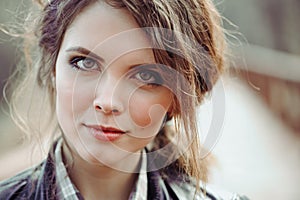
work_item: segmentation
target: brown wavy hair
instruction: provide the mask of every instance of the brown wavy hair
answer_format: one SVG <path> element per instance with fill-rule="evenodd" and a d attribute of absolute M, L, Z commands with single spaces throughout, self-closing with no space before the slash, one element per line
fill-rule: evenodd
<path fill-rule="evenodd" d="M 183 174 L 196 180 L 196 187 L 199 191 L 199 180 L 207 181 L 207 168 L 206 161 L 200 157 L 201 148 L 199 134 L 197 129 L 196 108 L 201 102 L 206 93 L 210 91 L 224 69 L 226 63 L 225 56 L 226 44 L 223 30 L 221 26 L 221 17 L 210 0 L 106 0 L 102 0 L 116 8 L 125 8 L 131 13 L 140 27 L 151 27 L 158 28 L 147 31 L 147 36 L 154 47 L 153 52 L 157 62 L 171 67 L 182 74 L 189 83 L 189 89 L 185 91 L 180 90 L 178 96 L 174 97 L 174 112 L 168 117 L 168 121 L 173 118 L 175 123 L 175 129 L 171 129 L 167 126 L 155 137 L 151 151 L 159 150 L 170 143 L 175 143 L 174 148 L 179 148 L 183 143 L 173 141 L 174 136 L 179 134 L 189 144 L 181 155 L 167 167 L 160 171 L 167 177 L 175 173 Z M 24 127 L 26 120 L 17 114 L 17 108 L 14 104 L 16 99 L 28 84 L 23 84 L 29 79 L 31 71 L 36 71 L 35 80 L 45 93 L 49 95 L 50 112 L 54 114 L 55 102 L 55 87 L 53 83 L 55 76 L 55 64 L 65 32 L 76 17 L 85 9 L 98 0 L 55 0 L 49 1 L 36 0 L 41 8 L 40 16 L 35 30 L 35 42 L 39 44 L 33 55 L 35 59 L 25 66 L 31 70 L 20 70 L 24 75 L 12 94 L 11 105 L 16 121 Z M 25 55 L 29 61 L 29 57 L 26 50 Z M 171 32 L 162 30 L 172 30 Z"/>

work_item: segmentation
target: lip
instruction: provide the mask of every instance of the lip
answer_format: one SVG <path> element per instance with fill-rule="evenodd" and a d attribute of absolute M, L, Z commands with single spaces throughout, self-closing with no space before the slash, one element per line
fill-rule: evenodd
<path fill-rule="evenodd" d="M 85 125 L 89 130 L 92 135 L 98 140 L 107 142 L 110 141 L 114 141 L 118 139 L 127 132 L 124 131 L 113 127 L 100 126 L 98 125 Z"/>

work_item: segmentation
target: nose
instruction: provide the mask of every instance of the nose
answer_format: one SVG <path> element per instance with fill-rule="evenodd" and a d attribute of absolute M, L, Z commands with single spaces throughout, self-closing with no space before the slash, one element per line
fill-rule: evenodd
<path fill-rule="evenodd" d="M 95 111 L 108 115 L 108 114 L 112 114 L 116 115 L 121 113 L 124 111 L 124 107 L 122 103 L 120 90 L 119 92 L 118 87 L 118 81 L 113 79 L 114 78 L 110 77 L 101 76 L 98 82 L 97 87 L 95 91 L 95 96 L 93 104 Z"/>

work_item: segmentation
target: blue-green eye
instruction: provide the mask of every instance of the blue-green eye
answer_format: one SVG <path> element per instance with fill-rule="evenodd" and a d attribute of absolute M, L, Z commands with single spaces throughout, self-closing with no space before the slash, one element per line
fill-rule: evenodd
<path fill-rule="evenodd" d="M 78 56 L 80 57 L 75 57 L 71 59 L 70 64 L 74 67 L 81 70 L 85 71 L 89 71 L 100 70 L 100 68 L 99 63 L 95 60 L 94 59 L 82 56 Z"/>

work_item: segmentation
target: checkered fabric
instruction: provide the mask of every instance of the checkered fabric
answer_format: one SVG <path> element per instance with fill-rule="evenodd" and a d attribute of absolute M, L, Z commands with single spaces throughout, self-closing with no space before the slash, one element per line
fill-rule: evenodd
<path fill-rule="evenodd" d="M 83 198 L 78 190 L 72 182 L 69 176 L 68 175 L 67 171 L 62 159 L 62 145 L 63 139 L 61 138 L 58 142 L 55 151 L 55 167 L 56 177 L 58 189 L 58 193 L 59 199 L 70 200 L 83 200 Z M 147 198 L 148 188 L 147 169 L 147 164 L 146 151 L 144 150 L 143 149 L 142 153 L 140 165 L 140 172 L 138 176 L 138 178 L 130 194 L 129 199 L 130 200 L 146 200 Z"/>

